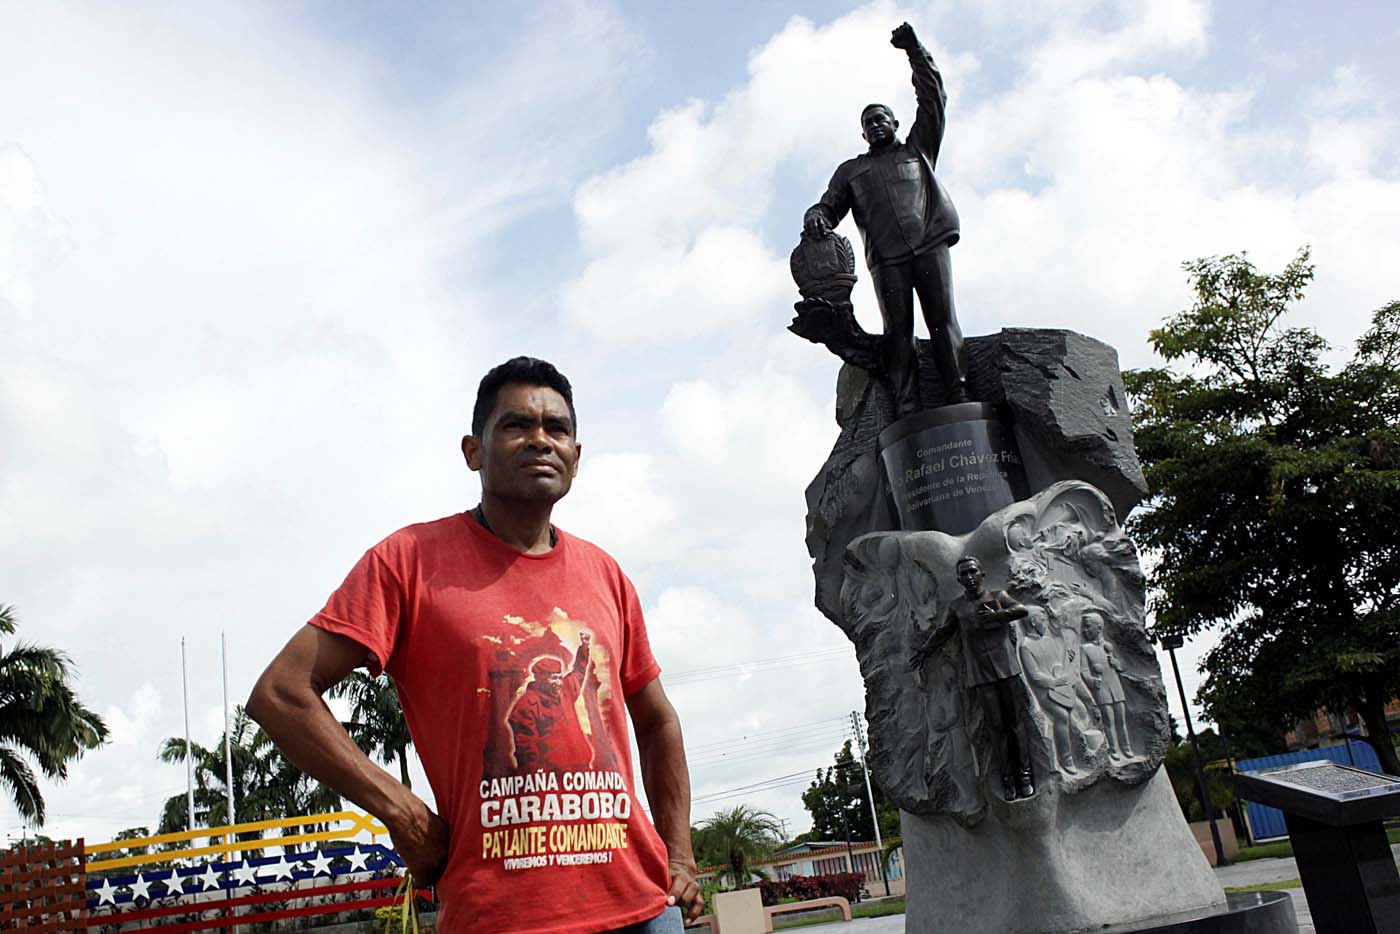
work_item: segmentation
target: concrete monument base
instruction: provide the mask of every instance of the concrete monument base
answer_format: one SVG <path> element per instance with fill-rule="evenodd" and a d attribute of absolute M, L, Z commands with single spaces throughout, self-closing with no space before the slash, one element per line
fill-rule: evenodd
<path fill-rule="evenodd" d="M 1136 788 L 1105 782 L 1071 795 L 1047 786 L 1033 798 L 1010 802 L 992 800 L 985 819 L 969 828 L 951 816 L 902 813 L 902 835 L 907 870 L 906 931 L 913 934 L 1073 934 L 1186 913 L 1224 911 L 1227 899 L 1183 818 L 1164 769 Z"/>

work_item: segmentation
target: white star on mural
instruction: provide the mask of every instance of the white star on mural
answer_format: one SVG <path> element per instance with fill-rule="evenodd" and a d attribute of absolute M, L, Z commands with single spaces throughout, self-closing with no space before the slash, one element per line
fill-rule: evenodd
<path fill-rule="evenodd" d="M 112 886 L 109 879 L 104 879 L 101 887 L 95 890 L 98 896 L 98 905 L 110 903 L 115 904 L 115 898 L 116 888 Z"/>
<path fill-rule="evenodd" d="M 180 876 L 177 870 L 172 870 L 169 879 L 165 881 L 167 891 L 167 895 L 172 894 L 177 892 L 183 895 L 184 889 L 183 890 L 184 880 Z"/>
<path fill-rule="evenodd" d="M 257 880 L 257 869 L 249 863 L 245 862 L 233 870 L 233 873 L 240 885 L 249 885 L 256 884 Z"/>
<path fill-rule="evenodd" d="M 313 878 L 324 872 L 328 876 L 335 876 L 331 869 L 331 860 L 321 851 L 317 849 L 314 858 L 302 861 L 309 865 L 311 869 Z"/>
<path fill-rule="evenodd" d="M 357 845 L 348 857 L 351 870 L 366 870 L 369 853 L 361 853 L 360 849 Z"/>
<path fill-rule="evenodd" d="M 143 899 L 150 900 L 149 889 L 151 883 L 145 879 L 143 875 L 138 874 L 135 881 L 131 886 L 133 902 L 138 898 Z"/>
<path fill-rule="evenodd" d="M 293 867 L 287 863 L 285 856 L 281 856 L 276 864 L 271 867 L 274 879 L 288 878 L 289 879 L 293 877 Z"/>
<path fill-rule="evenodd" d="M 207 864 L 205 871 L 202 876 L 198 877 L 198 881 L 201 883 L 204 890 L 216 889 L 220 887 L 220 880 L 218 875 L 213 868 L 212 864 Z"/>

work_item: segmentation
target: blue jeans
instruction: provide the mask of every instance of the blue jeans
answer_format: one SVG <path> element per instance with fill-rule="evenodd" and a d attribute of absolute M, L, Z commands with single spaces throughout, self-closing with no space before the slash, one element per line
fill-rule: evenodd
<path fill-rule="evenodd" d="M 666 908 L 657 916 L 649 920 L 635 923 L 607 934 L 683 934 L 684 926 L 680 909 L 674 905 Z"/>

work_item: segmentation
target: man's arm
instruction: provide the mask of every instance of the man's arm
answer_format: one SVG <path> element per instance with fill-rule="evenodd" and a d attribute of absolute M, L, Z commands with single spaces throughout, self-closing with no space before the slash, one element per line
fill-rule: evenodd
<path fill-rule="evenodd" d="M 670 878 L 668 904 L 679 904 L 689 921 L 698 918 L 705 907 L 696 878 L 697 870 L 691 846 L 690 831 L 690 784 L 679 718 L 664 692 L 659 677 L 627 697 L 626 702 L 636 735 L 643 782 L 655 826 L 667 849 Z"/>
<path fill-rule="evenodd" d="M 936 165 L 945 128 L 946 92 L 940 75 L 929 52 L 923 47 L 908 22 L 893 30 L 891 44 L 907 53 L 910 63 L 917 104 L 917 115 L 908 137 L 909 141 L 924 153 L 931 165 Z"/>
<path fill-rule="evenodd" d="M 297 632 L 266 669 L 255 686 L 245 709 L 256 720 L 295 766 L 383 821 L 395 847 L 418 885 L 432 885 L 441 874 L 448 852 L 448 826 L 403 784 L 373 762 L 356 746 L 321 698 L 324 692 L 365 661 L 366 649 L 354 640 L 307 625 Z"/>
<path fill-rule="evenodd" d="M 837 169 L 821 199 L 804 213 L 804 230 L 809 236 L 821 237 L 840 223 L 850 209 L 850 198 L 849 185 L 844 164 Z"/>

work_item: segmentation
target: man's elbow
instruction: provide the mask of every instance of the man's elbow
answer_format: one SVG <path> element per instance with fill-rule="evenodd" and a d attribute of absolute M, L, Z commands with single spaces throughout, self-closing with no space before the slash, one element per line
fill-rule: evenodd
<path fill-rule="evenodd" d="M 245 710 L 249 717 L 269 731 L 273 730 L 296 706 L 292 691 L 284 684 L 278 682 L 272 669 L 267 669 L 255 685 L 245 705 Z"/>

